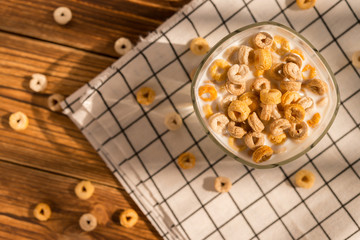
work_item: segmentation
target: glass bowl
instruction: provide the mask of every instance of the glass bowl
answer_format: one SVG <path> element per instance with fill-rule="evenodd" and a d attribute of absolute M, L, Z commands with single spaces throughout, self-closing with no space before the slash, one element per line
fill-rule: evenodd
<path fill-rule="evenodd" d="M 229 156 L 242 163 L 255 168 L 271 168 L 286 164 L 300 157 L 311 149 L 324 137 L 334 120 L 338 110 L 340 101 L 339 90 L 334 75 L 325 59 L 321 55 L 317 49 L 306 39 L 301 35 L 292 29 L 278 23 L 272 22 L 259 22 L 241 28 L 227 35 L 214 46 L 210 50 L 206 55 L 200 64 L 195 74 L 191 87 L 191 96 L 195 112 L 203 128 L 208 136 L 214 141 L 217 146 Z M 280 35 L 289 40 L 291 45 L 296 47 L 302 49 L 306 59 L 311 59 L 311 64 L 316 67 L 319 78 L 327 82 L 329 87 L 328 96 L 328 102 L 325 113 L 321 120 L 320 124 L 316 128 L 311 130 L 312 132 L 307 138 L 288 151 L 279 154 L 275 154 L 268 160 L 261 163 L 257 163 L 253 162 L 252 158 L 247 151 L 238 152 L 222 141 L 220 136 L 213 131 L 209 126 L 201 107 L 201 101 L 198 96 L 198 89 L 201 84 L 201 79 L 205 77 L 209 80 L 208 69 L 211 63 L 223 53 L 225 49 L 237 42 L 241 42 L 260 31 L 267 31 L 273 34 Z"/>

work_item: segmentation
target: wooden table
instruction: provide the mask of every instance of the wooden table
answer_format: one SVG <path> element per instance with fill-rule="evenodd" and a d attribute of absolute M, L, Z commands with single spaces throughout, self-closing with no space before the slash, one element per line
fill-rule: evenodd
<path fill-rule="evenodd" d="M 58 93 L 68 96 L 98 74 L 118 58 L 113 48 L 115 40 L 121 37 L 128 37 L 134 44 L 142 36 L 153 30 L 190 0 L 50 0 L 0 0 L 0 169 L 0 239 L 127 239 L 158 239 L 159 235 L 114 177 L 97 154 L 74 124 L 64 114 L 51 112 L 47 107 L 46 101 L 49 94 Z M 89 233 L 83 233 L 78 225 L 79 218 L 83 213 L 92 212 L 100 205 L 106 209 L 108 220 Z M 119 225 L 118 220 L 119 211 L 125 208 L 134 208 L 140 215 L 140 220 L 134 228 L 127 229 Z M 16 132 L 10 129 L 8 122 L 9 114 L 16 111 L 22 111 L 29 117 L 30 123 L 26 131 Z M 89 200 L 79 200 L 74 193 L 74 187 L 81 179 L 87 179 L 93 182 L 96 188 L 95 193 Z M 29 80 L 33 73 L 41 73 L 46 75 L 49 83 L 45 92 L 40 94 L 32 92 L 29 88 Z M 33 217 L 32 210 L 38 202 L 46 202 L 51 206 L 53 213 L 50 220 L 46 222 L 39 222 Z M 67 6 L 72 10 L 73 18 L 69 25 L 61 26 L 55 23 L 52 15 L 54 10 L 61 6 Z"/>

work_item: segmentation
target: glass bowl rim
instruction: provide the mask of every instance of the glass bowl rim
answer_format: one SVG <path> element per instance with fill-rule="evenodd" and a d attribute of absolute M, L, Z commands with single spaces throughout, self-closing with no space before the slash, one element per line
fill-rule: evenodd
<path fill-rule="evenodd" d="M 270 21 L 265 21 L 263 22 L 259 22 L 242 27 L 230 33 L 216 43 L 205 56 L 198 66 L 193 78 L 191 85 L 191 97 L 194 111 L 206 134 L 209 138 L 229 156 L 245 165 L 255 168 L 260 169 L 267 169 L 277 167 L 291 162 L 297 159 L 306 153 L 316 145 L 325 135 L 328 131 L 334 121 L 340 106 L 340 94 L 337 82 L 333 73 L 330 67 L 327 62 L 317 49 L 304 37 L 299 33 L 292 29 L 286 26 L 276 22 Z M 336 95 L 336 105 L 335 110 L 328 124 L 324 130 L 317 139 L 306 148 L 303 151 L 280 162 L 271 164 L 263 165 L 258 165 L 255 163 L 250 162 L 243 159 L 229 151 L 211 134 L 206 125 L 201 115 L 196 102 L 195 94 L 195 86 L 198 80 L 199 69 L 200 70 L 211 55 L 220 46 L 227 40 L 233 36 L 239 33 L 249 29 L 265 25 L 271 25 L 282 28 L 292 33 L 298 37 L 311 47 L 315 53 L 320 59 L 325 66 L 335 87 Z"/>

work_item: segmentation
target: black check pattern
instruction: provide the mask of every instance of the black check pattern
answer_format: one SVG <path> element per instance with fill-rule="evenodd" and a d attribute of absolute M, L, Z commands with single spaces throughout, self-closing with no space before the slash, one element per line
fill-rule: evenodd
<path fill-rule="evenodd" d="M 336 76 L 348 72 L 358 77 L 353 81 L 349 81 L 344 87 L 339 82 L 340 90 L 347 93 L 346 99 L 341 98 L 342 116 L 338 116 L 334 124 L 320 144 L 299 160 L 274 170 L 280 179 L 266 188 L 259 171 L 243 166 L 241 174 L 231 180 L 235 188 L 251 181 L 253 188 L 249 193 L 251 200 L 245 202 L 239 201 L 237 193 L 230 191 L 225 198 L 233 208 L 231 216 L 227 216 L 213 208 L 212 204 L 222 194 L 204 190 L 203 181 L 208 176 L 214 178 L 221 175 L 221 164 L 228 157 L 221 153 L 214 157 L 207 154 L 211 147 L 205 134 L 197 135 L 193 129 L 199 127 L 190 120 L 195 116 L 182 100 L 190 85 L 190 72 L 196 65 L 196 60 L 191 68 L 186 60 L 189 50 L 184 41 L 179 43 L 174 37 L 174 31 L 181 39 L 182 31 L 191 32 L 183 26 L 191 26 L 194 37 L 210 38 L 222 27 L 229 33 L 234 30 L 230 23 L 248 14 L 247 23 L 256 22 L 259 11 L 256 7 L 260 0 L 225 1 L 221 0 L 197 0 L 187 6 L 146 39 L 146 44 L 139 44 L 136 48 L 62 103 L 65 112 L 78 126 L 131 196 L 164 239 L 256 239 L 267 239 L 276 236 L 292 239 L 298 239 L 311 236 L 315 233 L 325 239 L 355 238 L 360 235 L 360 216 L 350 207 L 357 204 L 359 210 L 360 188 L 360 151 L 354 146 L 347 148 L 346 143 L 357 141 L 360 136 L 360 114 L 352 109 L 357 108 L 360 91 L 360 73 L 351 63 L 348 47 L 342 43 L 349 33 L 354 31 L 360 34 L 359 25 L 359 17 L 355 11 L 360 5 L 356 1 L 346 0 L 337 1 L 330 5 L 319 1 L 311 13 L 310 20 L 301 19 L 306 25 L 299 30 L 291 17 L 292 11 L 298 11 L 295 1 L 269 0 L 273 6 L 281 10 L 268 20 L 284 19 L 282 23 L 302 33 L 310 30 L 311 26 L 320 21 L 324 26 L 330 37 L 328 42 L 323 46 L 314 46 L 325 52 L 331 47 L 335 47 L 346 61 L 335 73 Z M 174 147 L 166 142 L 171 132 L 159 128 L 153 114 L 161 114 L 165 105 L 167 112 L 175 111 L 182 116 L 184 125 L 183 134 L 192 143 L 181 143 Z M 149 107 L 140 106 L 137 114 L 119 113 L 130 120 L 124 122 L 117 111 L 120 104 L 137 105 L 135 94 L 140 87 L 148 84 L 157 84 L 159 100 Z M 335 36 L 326 20 L 339 6 L 347 9 L 353 22 Z M 196 150 L 199 159 L 203 159 L 200 170 L 190 175 L 180 169 L 176 162 L 177 157 L 183 152 Z M 303 168 L 311 169 L 317 177 L 317 185 L 310 191 L 305 192 L 294 187 L 293 178 L 296 172 Z M 163 146 L 167 161 L 150 172 L 143 157 L 144 152 L 157 142 Z M 146 50 L 151 48 L 156 44 L 163 44 L 170 48 L 173 59 L 155 70 Z M 170 92 L 158 76 L 174 64 L 178 64 L 187 78 L 177 84 L 177 88 Z M 312 204 L 314 198 L 327 188 L 334 199 L 334 207 L 321 217 Z M 273 199 L 282 184 L 287 184 L 297 200 L 282 211 Z M 106 85 L 111 85 L 114 79 L 123 81 L 126 91 L 124 95 L 110 102 L 106 100 L 108 93 L 104 90 Z M 147 69 L 148 75 L 139 77 L 138 82 L 129 82 L 127 75 L 129 65 L 140 61 L 145 66 L 138 66 L 139 69 Z M 212 12 L 217 16 L 203 16 L 218 21 L 208 33 L 201 35 L 204 31 L 197 16 L 202 13 Z M 186 190 L 194 201 L 194 205 L 178 209 L 173 203 L 178 194 Z M 344 194 L 337 186 L 338 179 L 348 175 L 357 180 L 353 189 Z M 337 155 L 338 169 L 331 169 L 331 175 L 321 160 L 331 152 Z M 97 124 L 105 114 L 109 114 L 116 124 L 116 130 Z M 149 134 L 149 138 L 144 138 L 141 145 L 131 137 L 134 132 L 141 137 L 144 132 Z M 223 14 L 224 5 L 231 3 L 231 14 Z M 150 129 L 137 130 L 140 121 L 147 124 Z M 129 148 L 116 142 L 119 136 L 126 140 Z M 101 137 L 94 135 L 94 125 L 105 135 Z M 334 127 L 342 127 L 341 136 L 334 134 Z M 299 221 L 298 225 L 294 225 L 293 221 L 306 215 L 306 221 Z M 327 59 L 332 67 L 338 65 L 335 59 Z M 77 114 L 86 114 L 86 121 L 80 121 Z M 347 126 L 341 126 L 341 122 L 346 118 Z M 342 231 L 334 231 L 338 225 L 343 228 Z M 184 196 L 184 205 L 190 196 Z M 339 214 L 343 223 L 337 223 Z M 235 230 L 231 225 L 240 224 Z M 94 98 L 101 102 L 94 104 Z M 96 104 L 103 106 L 98 110 Z M 240 21 L 237 28 L 243 26 Z"/>

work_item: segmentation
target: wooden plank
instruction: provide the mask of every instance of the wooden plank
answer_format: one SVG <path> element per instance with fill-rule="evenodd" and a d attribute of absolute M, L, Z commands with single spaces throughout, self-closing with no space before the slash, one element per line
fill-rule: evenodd
<path fill-rule="evenodd" d="M 138 42 L 139 36 L 146 36 L 148 32 L 152 31 L 165 20 L 171 16 L 182 6 L 191 0 L 114 0 L 110 1 L 92 0 L 81 1 L 73 0 L 54 0 L 50 1 L 38 0 L 2 0 L 0 11 L 0 30 L 32 37 L 107 55 L 112 56 L 118 56 L 113 49 L 114 43 L 119 37 L 127 37 L 134 43 Z M 61 26 L 55 23 L 52 15 L 54 10 L 61 6 L 67 6 L 72 10 L 73 18 L 71 22 L 65 26 Z"/>
<path fill-rule="evenodd" d="M 63 240 L 78 239 L 90 240 L 93 239 L 160 239 L 154 228 L 149 224 L 145 217 L 131 200 L 124 190 L 113 188 L 94 183 L 95 191 L 93 196 L 88 200 L 81 200 L 76 197 L 74 193 L 74 188 L 78 181 L 77 179 L 61 176 L 32 169 L 10 163 L 0 162 L 1 175 L 0 182 L 0 239 L 59 239 Z M 93 232 L 87 233 L 82 232 L 78 224 L 78 221 L 81 215 L 88 212 L 94 212 L 95 206 L 101 205 L 105 210 L 105 219 Z M 126 208 L 133 208 L 139 213 L 140 219 L 136 226 L 131 229 L 123 228 L 117 221 L 119 211 Z M 44 202 L 49 204 L 52 210 L 51 218 L 46 222 L 40 222 L 33 217 L 32 210 L 37 203 Z"/>

